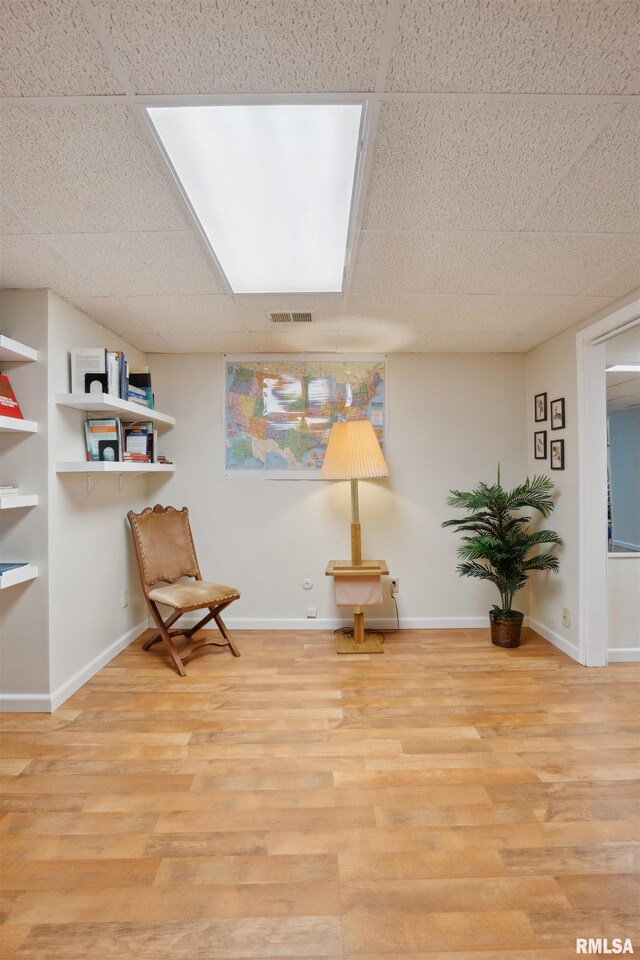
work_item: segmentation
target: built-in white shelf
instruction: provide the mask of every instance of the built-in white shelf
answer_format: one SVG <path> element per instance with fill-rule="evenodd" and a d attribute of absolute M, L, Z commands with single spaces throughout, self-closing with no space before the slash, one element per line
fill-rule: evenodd
<path fill-rule="evenodd" d="M 38 357 L 38 351 L 10 338 L 4 335 L 0 335 L 0 361 L 37 361 Z"/>
<path fill-rule="evenodd" d="M 153 463 L 136 463 L 113 461 L 90 461 L 85 462 L 64 462 L 56 464 L 56 473 L 90 473 L 103 474 L 107 473 L 122 474 L 175 472 L 175 464 Z"/>
<path fill-rule="evenodd" d="M 10 494 L 8 495 L 0 495 L 0 510 L 32 507 L 38 504 L 38 495 L 30 495 Z"/>
<path fill-rule="evenodd" d="M 4 416 L 0 416 L 0 431 L 7 432 L 18 432 L 35 433 L 37 430 L 37 422 L 20 418 Z"/>
<path fill-rule="evenodd" d="M 97 413 L 110 414 L 128 422 L 135 421 L 151 421 L 155 423 L 167 425 L 175 425 L 175 418 L 150 408 L 103 393 L 104 394 L 57 394 L 55 398 L 57 405 L 78 409 L 90 413 Z"/>
<path fill-rule="evenodd" d="M 38 576 L 38 570 L 37 566 L 27 564 L 6 571 L 0 575 L 0 589 L 5 589 L 14 585 L 34 579 Z"/>

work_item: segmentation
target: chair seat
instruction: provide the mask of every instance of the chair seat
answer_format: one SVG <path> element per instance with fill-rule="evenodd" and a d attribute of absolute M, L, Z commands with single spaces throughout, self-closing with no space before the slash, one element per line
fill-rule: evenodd
<path fill-rule="evenodd" d="M 226 601 L 231 601 L 239 598 L 240 594 L 235 588 L 219 584 L 203 581 L 193 581 L 189 582 L 180 582 L 162 587 L 154 588 L 148 592 L 148 598 L 157 603 L 161 603 L 177 609 L 196 609 L 220 603 Z"/>

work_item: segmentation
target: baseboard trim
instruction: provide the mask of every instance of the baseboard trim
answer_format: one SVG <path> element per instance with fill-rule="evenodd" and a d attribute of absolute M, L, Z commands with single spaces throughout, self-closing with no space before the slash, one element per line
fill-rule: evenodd
<path fill-rule="evenodd" d="M 0 713 L 15 712 L 52 713 L 119 653 L 124 649 L 150 625 L 146 619 L 134 626 L 61 685 L 51 695 L 43 694 L 0 694 Z"/>
<path fill-rule="evenodd" d="M 129 630 L 77 672 L 54 691 L 51 696 L 51 712 L 55 711 L 63 703 L 134 640 L 148 628 L 148 619 L 145 618 Z"/>
<path fill-rule="evenodd" d="M 540 622 L 530 617 L 529 620 L 529 625 L 533 630 L 570 657 L 579 663 L 577 644 L 569 641 L 556 632 Z"/>
<path fill-rule="evenodd" d="M 47 713 L 51 713 L 51 698 L 46 694 L 0 694 L 0 713 L 14 712 Z"/>
<path fill-rule="evenodd" d="M 229 630 L 247 631 L 256 630 L 311 631 L 327 631 L 352 625 L 354 619 L 350 616 L 331 618 L 238 618 L 224 617 L 225 623 Z M 472 629 L 489 627 L 488 613 L 486 616 L 464 617 L 422 617 L 418 618 L 400 617 L 399 628 L 404 630 L 419 629 Z M 365 619 L 365 626 L 373 629 L 394 630 L 398 626 L 395 617 L 386 618 L 367 615 Z M 192 616 L 186 616 L 179 622 L 185 625 L 197 623 L 199 618 Z M 524 626 L 528 625 L 528 618 L 525 617 Z"/>
<path fill-rule="evenodd" d="M 608 662 L 640 662 L 640 647 L 636 647 L 634 648 L 609 648 L 607 651 L 607 658 Z"/>

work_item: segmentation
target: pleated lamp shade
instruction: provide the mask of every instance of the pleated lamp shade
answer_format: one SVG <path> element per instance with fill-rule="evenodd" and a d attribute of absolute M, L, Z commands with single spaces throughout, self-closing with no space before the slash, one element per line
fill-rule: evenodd
<path fill-rule="evenodd" d="M 390 474 L 372 424 L 367 420 L 351 420 L 335 423 L 332 428 L 321 472 L 321 478 L 331 480 L 385 477 Z"/>

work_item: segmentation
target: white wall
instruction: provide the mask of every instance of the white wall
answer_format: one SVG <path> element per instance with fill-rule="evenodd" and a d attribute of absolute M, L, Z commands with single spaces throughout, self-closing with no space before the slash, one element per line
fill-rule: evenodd
<path fill-rule="evenodd" d="M 480 480 L 492 481 L 499 460 L 505 485 L 520 482 L 526 472 L 524 362 L 521 355 L 411 355 L 390 355 L 388 363 L 388 480 L 360 483 L 360 507 L 364 555 L 387 560 L 392 575 L 400 578 L 399 609 L 404 626 L 486 624 L 489 607 L 498 599 L 492 587 L 475 580 L 460 580 L 456 572 L 458 536 L 439 525 L 453 513 L 445 502 L 450 487 L 470 488 Z M 323 575 L 328 560 L 349 557 L 350 501 L 348 483 L 223 478 L 223 358 L 219 355 L 156 355 L 149 357 L 158 405 L 177 416 L 179 423 L 160 446 L 177 463 L 177 471 L 159 496 L 163 503 L 189 507 L 203 576 L 239 587 L 243 598 L 227 611 L 226 621 L 240 626 L 327 626 L 349 617 L 348 610 L 334 606 L 332 582 Z M 389 598 L 383 607 L 371 608 L 369 622 L 391 621 L 395 614 Z M 317 623 L 305 620 L 309 606 L 318 607 Z M 309 577 L 315 585 L 311 591 L 302 590 L 301 581 Z M 520 607 L 526 614 L 526 597 L 522 594 Z"/>
<path fill-rule="evenodd" d="M 54 394 L 69 392 L 69 351 L 74 347 L 105 347 L 111 350 L 124 350 L 131 365 L 147 364 L 145 356 L 118 337 L 54 294 L 49 294 L 49 398 L 51 482 L 50 539 L 51 588 L 50 656 L 51 660 L 51 692 L 56 702 L 68 695 L 94 672 L 95 664 L 106 662 L 146 625 L 147 611 L 138 587 L 138 578 L 126 514 L 129 509 L 141 510 L 148 502 L 152 489 L 161 483 L 161 478 L 145 479 L 128 478 L 121 492 L 117 476 L 105 476 L 88 495 L 86 474 L 55 474 L 55 461 L 81 461 L 86 459 L 84 432 L 85 412 L 55 405 Z M 129 590 L 129 607 L 122 607 L 122 592 Z"/>
<path fill-rule="evenodd" d="M 640 660 L 640 555 L 630 555 L 609 556 L 607 563 L 608 569 L 608 660 L 613 661 Z"/>
<path fill-rule="evenodd" d="M 5 562 L 31 562 L 38 566 L 39 578 L 0 592 L 0 689 L 5 698 L 20 697 L 37 698 L 31 702 L 35 710 L 43 707 L 49 692 L 49 651 L 48 647 L 49 613 L 48 519 L 49 513 L 47 456 L 48 447 L 47 410 L 48 368 L 47 291 L 7 291 L 0 292 L 0 332 L 38 350 L 39 361 L 24 363 L 2 363 L 1 369 L 9 378 L 25 418 L 39 422 L 37 434 L 0 433 L 0 483 L 15 483 L 23 493 L 38 494 L 38 506 L 28 509 L 17 509 L 0 512 L 0 557 Z"/>

